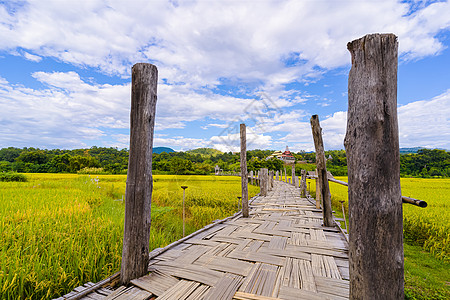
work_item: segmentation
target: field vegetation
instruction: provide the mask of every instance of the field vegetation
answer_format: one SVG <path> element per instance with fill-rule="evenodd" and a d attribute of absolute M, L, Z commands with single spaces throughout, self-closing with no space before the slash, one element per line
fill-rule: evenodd
<path fill-rule="evenodd" d="M 97 282 L 119 270 L 122 248 L 124 205 L 122 198 L 125 192 L 126 175 L 104 175 L 94 176 L 70 174 L 26 174 L 28 182 L 0 182 L 0 265 L 0 291 L 1 299 L 49 299 L 57 297 L 88 281 Z M 230 215 L 237 211 L 237 197 L 240 192 L 240 181 L 239 177 L 211 176 L 181 176 L 155 175 L 154 180 L 154 190 L 152 204 L 152 220 L 150 244 L 151 249 L 162 247 L 182 237 L 182 192 L 181 185 L 187 185 L 186 196 L 187 219 L 186 230 L 188 234 L 216 219 L 220 219 Z M 259 188 L 251 186 L 249 192 L 250 196 L 254 196 Z"/>
<path fill-rule="evenodd" d="M 403 220 L 405 248 L 405 277 L 408 299 L 450 299 L 450 275 L 448 271 L 450 267 L 450 204 L 448 196 L 450 191 L 450 179 L 401 178 L 402 195 L 426 201 L 429 205 L 425 208 L 421 208 L 408 204 L 403 204 Z M 342 209 L 340 201 L 344 201 L 344 208 L 348 220 L 348 187 L 330 181 L 331 198 L 333 208 L 340 218 Z M 315 180 L 308 180 L 311 193 L 315 196 Z M 336 179 L 347 182 L 347 177 L 336 177 Z"/>
<path fill-rule="evenodd" d="M 119 150 L 115 148 L 93 147 L 86 149 L 63 150 L 57 149 L 50 150 L 31 148 L 18 148 L 10 147 L 0 149 L 0 172 L 15 171 L 25 173 L 67 173 L 90 174 L 126 174 L 128 159 L 128 149 Z M 152 167 L 155 174 L 192 175 L 211 175 L 216 165 L 226 173 L 235 173 L 239 171 L 239 153 L 223 152 L 209 148 L 200 148 L 183 152 L 153 153 Z M 407 150 L 416 152 L 401 152 L 400 161 L 401 171 L 401 177 L 418 177 L 425 178 L 450 177 L 450 152 L 436 149 L 432 150 L 415 148 Z M 251 150 L 247 152 L 248 164 L 248 170 L 258 170 L 263 167 L 272 170 L 283 170 L 283 163 L 277 159 L 267 159 L 275 150 Z M 332 150 L 324 152 L 327 159 L 327 168 L 334 176 L 347 176 L 347 165 L 346 152 L 342 150 Z M 315 153 L 311 152 L 300 151 L 292 154 L 297 162 L 296 175 L 300 176 L 300 169 L 315 170 Z M 292 170 L 288 166 L 288 174 Z"/>

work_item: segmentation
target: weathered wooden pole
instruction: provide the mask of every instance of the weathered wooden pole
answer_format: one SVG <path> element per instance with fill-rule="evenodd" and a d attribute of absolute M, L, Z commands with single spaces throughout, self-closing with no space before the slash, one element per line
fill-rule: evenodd
<path fill-rule="evenodd" d="M 260 190 L 261 196 L 267 196 L 268 192 L 268 169 L 264 168 L 262 168 L 259 173 L 260 175 Z"/>
<path fill-rule="evenodd" d="M 273 175 L 274 177 L 273 171 L 269 171 L 269 191 L 271 191 L 273 187 Z"/>
<path fill-rule="evenodd" d="M 280 180 L 279 179 L 279 172 L 277 169 L 276 174 L 276 181 Z"/>
<path fill-rule="evenodd" d="M 292 183 L 295 187 L 295 163 L 292 164 L 291 173 Z"/>
<path fill-rule="evenodd" d="M 286 184 L 288 182 L 287 177 L 287 173 L 286 168 L 284 168 L 285 180 Z"/>
<path fill-rule="evenodd" d="M 346 149 L 348 165 L 349 221 L 350 299 L 404 299 L 404 273 L 403 250 L 402 207 L 400 180 L 399 147 L 397 112 L 397 80 L 398 46 L 397 37 L 392 34 L 372 34 L 351 42 L 347 46 L 352 58 L 352 66 L 349 74 L 348 87 L 348 113 L 347 130 L 344 144 Z"/>
<path fill-rule="evenodd" d="M 181 186 L 181 187 L 183 190 L 183 197 L 182 204 L 183 216 L 182 214 L 183 220 L 183 237 L 185 237 L 185 190 L 189 187 L 185 186 Z"/>
<path fill-rule="evenodd" d="M 320 191 L 320 181 L 318 177 L 318 173 L 317 168 L 315 170 L 315 174 L 317 177 L 315 180 L 316 188 L 316 208 L 319 209 L 320 209 L 322 203 L 322 199 Z"/>
<path fill-rule="evenodd" d="M 302 198 L 305 198 L 306 196 L 306 170 L 302 169 L 301 171 L 301 175 L 300 190 L 300 194 Z"/>
<path fill-rule="evenodd" d="M 124 231 L 123 247 L 121 267 L 121 282 L 127 284 L 131 280 L 144 275 L 148 272 L 150 227 L 151 223 L 151 198 L 153 185 L 152 178 L 152 155 L 155 115 L 157 96 L 157 86 L 158 72 L 156 66 L 144 63 L 137 63 L 132 68 L 132 80 L 130 126 L 130 141 L 129 158 L 126 188 Z"/>
<path fill-rule="evenodd" d="M 313 135 L 316 153 L 316 163 L 318 175 L 319 182 L 319 186 L 320 194 L 322 198 L 322 205 L 324 226 L 331 227 L 335 225 L 333 220 L 331 202 L 331 198 L 327 176 L 327 174 L 322 136 L 322 131 L 320 127 L 318 115 L 313 115 L 310 120 L 312 129 L 312 135 Z"/>
<path fill-rule="evenodd" d="M 249 215 L 248 198 L 248 180 L 247 167 L 246 144 L 246 125 L 244 124 L 240 124 L 240 142 L 241 146 L 240 159 L 241 177 L 242 197 L 242 211 L 243 217 L 248 217 Z"/>

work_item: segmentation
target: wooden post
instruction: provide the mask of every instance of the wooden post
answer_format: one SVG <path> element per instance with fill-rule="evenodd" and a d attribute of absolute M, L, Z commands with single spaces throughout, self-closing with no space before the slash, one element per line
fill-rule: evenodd
<path fill-rule="evenodd" d="M 241 175 L 242 197 L 242 209 L 243 217 L 248 217 L 249 215 L 248 198 L 248 182 L 247 167 L 246 144 L 246 125 L 244 124 L 240 124 L 240 142 L 241 146 L 240 161 Z"/>
<path fill-rule="evenodd" d="M 262 168 L 259 173 L 260 173 L 261 180 L 260 183 L 261 196 L 267 196 L 268 190 L 268 169 L 264 168 Z"/>
<path fill-rule="evenodd" d="M 347 44 L 352 58 L 352 66 L 349 74 L 348 93 L 348 113 L 347 130 L 344 144 L 346 149 L 348 165 L 349 221 L 350 299 L 404 299 L 404 273 L 403 250 L 402 207 L 400 180 L 399 148 L 397 112 L 397 80 L 398 46 L 397 37 L 392 34 L 371 34 Z"/>
<path fill-rule="evenodd" d="M 276 174 L 276 181 L 280 180 L 279 179 L 279 172 L 277 169 Z"/>
<path fill-rule="evenodd" d="M 291 173 L 292 183 L 295 187 L 295 164 L 296 163 L 292 164 Z"/>
<path fill-rule="evenodd" d="M 253 171 L 250 171 L 250 177 L 251 185 L 253 185 L 254 184 Z"/>
<path fill-rule="evenodd" d="M 300 191 L 301 197 L 304 198 L 306 197 L 306 170 L 302 169 L 301 172 L 301 176 Z"/>
<path fill-rule="evenodd" d="M 181 187 L 183 190 L 183 199 L 182 203 L 183 215 L 183 237 L 185 237 L 185 190 L 189 187 L 185 186 L 181 186 Z"/>
<path fill-rule="evenodd" d="M 319 182 L 317 167 L 315 170 L 315 175 L 318 177 L 315 179 L 316 187 L 316 208 L 319 209 L 320 209 L 322 202 L 322 198 L 320 192 L 320 180 Z"/>
<path fill-rule="evenodd" d="M 331 202 L 331 198 L 327 176 L 327 172 L 326 167 L 324 151 L 321 128 L 320 127 L 318 115 L 313 115 L 310 120 L 312 129 L 312 135 L 313 135 L 316 153 L 316 164 L 318 173 L 320 194 L 322 198 L 322 205 L 324 226 L 328 227 L 332 227 L 335 225 L 333 220 Z"/>
<path fill-rule="evenodd" d="M 286 184 L 288 182 L 287 177 L 287 173 L 286 168 L 284 168 L 285 180 Z"/>
<path fill-rule="evenodd" d="M 126 285 L 131 280 L 144 275 L 148 272 L 150 227 L 151 223 L 151 198 L 153 185 L 152 178 L 152 153 L 154 130 L 155 113 L 157 98 L 157 86 L 158 70 L 153 64 L 139 63 L 132 66 L 132 80 L 130 126 L 130 145 L 126 190 L 124 232 L 121 271 L 121 282 Z"/>

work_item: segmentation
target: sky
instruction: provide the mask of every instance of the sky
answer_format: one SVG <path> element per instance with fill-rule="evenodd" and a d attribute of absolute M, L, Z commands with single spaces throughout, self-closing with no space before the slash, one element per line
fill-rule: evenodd
<path fill-rule="evenodd" d="M 351 64 L 347 43 L 371 33 L 393 33 L 398 36 L 399 48 L 397 97 L 400 147 L 450 148 L 450 1 L 276 0 L 217 1 L 195 0 L 182 1 L 114 0 L 60 0 L 0 1 L 0 147 L 33 147 L 49 149 L 74 149 L 94 146 L 128 148 L 132 65 L 142 62 L 154 64 L 158 69 L 158 95 L 155 125 L 154 146 L 165 146 L 181 151 L 208 146 L 223 151 L 239 151 L 239 123 L 247 124 L 248 149 L 299 150 L 312 151 L 314 147 L 309 119 L 315 114 L 319 115 L 326 150 L 342 149 L 346 128 L 348 77 Z"/>

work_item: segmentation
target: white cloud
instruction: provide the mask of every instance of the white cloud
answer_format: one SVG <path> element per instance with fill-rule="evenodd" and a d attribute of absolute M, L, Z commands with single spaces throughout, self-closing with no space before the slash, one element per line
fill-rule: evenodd
<path fill-rule="evenodd" d="M 365 34 L 375 32 L 393 32 L 399 35 L 401 53 L 407 58 L 414 58 L 437 54 L 444 48 L 436 36 L 439 32 L 450 28 L 450 2 L 443 2 L 417 6 L 410 15 L 410 4 L 396 1 L 261 1 L 257 2 L 233 1 L 231 6 L 228 1 L 182 1 L 176 4 L 169 1 L 109 1 L 107 5 L 99 0 L 78 2 L 56 1 L 29 1 L 9 15 L 2 6 L 0 12 L 3 21 L 0 25 L 0 49 L 12 51 L 21 48 L 31 51 L 33 55 L 54 57 L 68 63 L 99 68 L 105 73 L 128 75 L 130 65 L 138 61 L 153 61 L 160 67 L 160 77 L 172 82 L 185 82 L 193 87 L 214 86 L 223 78 L 250 83 L 261 83 L 268 89 L 321 73 L 320 68 L 327 69 L 345 65 L 350 61 L 346 43 Z"/>
<path fill-rule="evenodd" d="M 398 107 L 399 133 L 400 147 L 412 147 L 419 146 L 431 148 L 439 148 L 450 149 L 450 90 L 447 90 L 446 92 L 429 100 L 417 101 Z"/>
<path fill-rule="evenodd" d="M 97 140 L 106 136 L 105 128 L 127 128 L 129 115 L 129 86 L 90 85 L 81 80 L 77 73 L 72 72 L 66 73 L 49 73 L 37 72 L 32 75 L 44 84 L 49 85 L 47 89 L 35 90 L 19 85 L 11 85 L 4 79 L 0 80 L 0 110 L 2 114 L 0 118 L 0 147 L 13 146 L 33 146 L 51 148 L 59 147 L 63 148 L 84 147 L 87 141 Z"/>
<path fill-rule="evenodd" d="M 214 136 L 210 138 L 211 147 L 224 152 L 240 152 L 240 133 L 228 133 L 225 134 Z M 253 131 L 251 127 L 247 127 L 246 139 L 247 141 L 247 150 L 256 149 L 270 149 L 272 144 L 272 137 L 269 135 L 259 134 Z"/>
<path fill-rule="evenodd" d="M 450 5 L 448 1 L 435 3 L 421 2 L 407 3 L 399 1 L 300 1 L 292 0 L 276 1 L 220 1 L 126 1 L 112 0 L 105 4 L 103 0 L 80 1 L 47 1 L 31 0 L 8 11 L 5 4 L 0 4 L 0 50 L 22 56 L 31 61 L 39 62 L 45 57 L 52 57 L 67 63 L 97 69 L 104 73 L 128 77 L 131 64 L 142 61 L 157 64 L 159 71 L 159 77 L 156 131 L 174 128 L 185 129 L 187 122 L 208 120 L 208 127 L 226 128 L 232 124 L 246 122 L 255 135 L 255 146 L 263 148 L 274 147 L 281 149 L 287 144 L 294 150 L 311 150 L 312 141 L 306 104 L 312 97 L 299 91 L 285 90 L 284 85 L 295 81 L 314 81 L 330 69 L 350 64 L 350 56 L 346 48 L 347 42 L 372 32 L 393 32 L 399 36 L 400 58 L 415 59 L 440 53 L 444 47 L 437 37 L 450 29 Z M 31 75 L 46 86 L 42 91 L 11 84 L 0 78 L 0 110 L 5 113 L 0 117 L 0 139 L 6 147 L 21 139 L 22 145 L 29 146 L 38 135 L 41 144 L 47 147 L 78 147 L 109 134 L 109 129 L 128 129 L 129 119 L 130 84 L 116 85 L 89 83 L 74 72 L 36 72 Z M 402 143 L 415 146 L 417 139 L 425 145 L 447 145 L 449 123 L 442 113 L 449 111 L 439 105 L 448 104 L 448 92 L 432 100 L 412 103 L 398 108 Z M 329 149 L 341 148 L 345 130 L 345 112 L 337 112 L 323 121 L 325 147 Z M 159 136 L 159 141 L 170 146 L 191 148 L 212 143 L 225 149 L 227 143 L 213 138 L 209 140 L 193 138 Z M 443 133 L 439 136 L 409 121 L 425 118 Z M 221 84 L 232 86 L 230 95 L 217 94 L 213 88 Z M 126 145 L 123 135 L 111 135 L 111 144 Z M 426 106 L 428 111 L 420 116 L 419 106 Z M 233 97 L 233 89 L 247 96 Z M 328 106 L 331 100 L 321 99 L 321 106 Z M 440 117 L 434 117 L 429 111 L 434 111 Z"/>
<path fill-rule="evenodd" d="M 32 61 L 36 62 L 40 62 L 42 59 L 42 57 L 28 53 L 29 52 L 24 52 L 24 54 L 23 54 L 26 59 Z"/>

